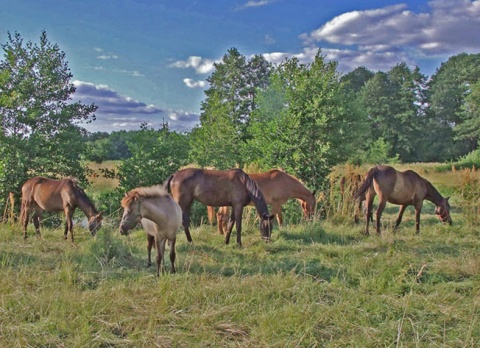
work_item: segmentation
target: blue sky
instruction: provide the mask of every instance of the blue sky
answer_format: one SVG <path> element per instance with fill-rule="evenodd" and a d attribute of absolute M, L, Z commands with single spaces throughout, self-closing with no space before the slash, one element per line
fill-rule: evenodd
<path fill-rule="evenodd" d="M 418 65 L 423 73 L 430 76 L 448 57 L 463 52 L 480 54 L 480 1 L 462 0 L 410 0 L 406 1 L 382 0 L 202 0 L 156 0 L 0 0 L 0 42 L 5 44 L 7 31 L 20 33 L 24 39 L 37 42 L 42 30 L 46 30 L 49 41 L 58 44 L 66 54 L 77 90 L 75 97 L 86 103 L 93 102 L 98 105 L 97 121 L 85 126 L 89 131 L 109 131 L 138 129 L 143 121 L 158 129 L 164 120 L 174 129 L 187 132 L 197 123 L 206 84 L 206 78 L 212 73 L 213 63 L 221 60 L 229 48 L 236 47 L 244 56 L 262 54 L 273 63 L 279 63 L 287 57 L 297 56 L 302 62 L 309 62 L 320 47 L 327 59 L 335 59 L 339 64 L 339 71 L 346 73 L 362 65 L 373 71 L 386 70 L 403 61 L 413 67 Z"/>

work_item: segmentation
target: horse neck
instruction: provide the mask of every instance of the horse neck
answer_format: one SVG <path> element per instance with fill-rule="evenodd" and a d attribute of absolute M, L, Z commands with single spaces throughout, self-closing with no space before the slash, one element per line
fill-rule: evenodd
<path fill-rule="evenodd" d="M 443 203 L 444 198 L 432 184 L 428 181 L 426 181 L 427 190 L 427 194 L 425 198 L 436 205 L 441 205 L 442 201 Z"/>
<path fill-rule="evenodd" d="M 80 210 L 86 215 L 90 218 L 90 217 L 98 214 L 98 212 L 94 206 L 85 194 L 85 193 L 79 190 L 78 189 L 77 195 L 78 199 L 77 200 L 77 205 Z"/>

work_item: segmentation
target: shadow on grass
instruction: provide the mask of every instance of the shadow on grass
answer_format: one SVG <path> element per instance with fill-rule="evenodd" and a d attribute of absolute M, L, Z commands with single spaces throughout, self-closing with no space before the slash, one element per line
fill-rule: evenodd
<path fill-rule="evenodd" d="M 305 228 L 298 232 L 294 231 L 280 230 L 279 236 L 287 241 L 291 241 L 296 243 L 300 243 L 304 245 L 308 245 L 313 243 L 324 244 L 346 245 L 350 245 L 355 244 L 359 242 L 365 238 L 361 234 L 355 235 L 347 234 L 331 233 L 327 232 L 321 227 L 317 225 L 312 225 L 311 227 Z"/>

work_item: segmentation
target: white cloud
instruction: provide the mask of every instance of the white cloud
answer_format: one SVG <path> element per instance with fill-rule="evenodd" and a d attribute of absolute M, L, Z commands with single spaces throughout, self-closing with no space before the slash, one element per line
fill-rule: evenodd
<path fill-rule="evenodd" d="M 188 88 L 204 88 L 207 86 L 207 82 L 203 80 L 196 81 L 192 79 L 188 78 L 186 78 L 182 80 Z"/>
<path fill-rule="evenodd" d="M 334 18 L 309 34 L 305 33 L 300 36 L 306 44 L 319 43 L 329 43 L 357 49 L 364 54 L 371 52 L 375 53 L 386 52 L 394 53 L 400 51 L 406 52 L 410 51 L 428 56 L 439 54 L 457 54 L 466 49 L 480 49 L 480 36 L 474 33 L 480 32 L 480 1 L 461 0 L 457 1 L 435 0 L 428 3 L 431 9 L 429 13 L 415 13 L 408 11 L 405 4 L 396 5 L 378 9 L 348 12 Z"/>
<path fill-rule="evenodd" d="M 197 56 L 190 56 L 184 61 L 179 61 L 175 62 L 170 65 L 171 67 L 180 68 L 193 68 L 197 74 L 206 74 L 211 73 L 214 69 L 214 65 L 215 61 Z"/>

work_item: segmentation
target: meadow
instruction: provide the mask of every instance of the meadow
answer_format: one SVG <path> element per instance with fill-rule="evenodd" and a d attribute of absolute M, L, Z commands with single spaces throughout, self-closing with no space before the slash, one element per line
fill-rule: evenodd
<path fill-rule="evenodd" d="M 426 201 L 422 213 L 421 233 L 415 236 L 413 207 L 408 208 L 396 235 L 391 232 L 398 207 L 389 203 L 383 217 L 383 235 L 363 236 L 364 222 L 355 225 L 351 216 L 332 216 L 299 223 L 286 222 L 284 226 L 275 225 L 272 241 L 267 244 L 262 241 L 252 213 L 246 213 L 242 237 L 244 246 L 241 250 L 233 243 L 226 245 L 214 226 L 203 224 L 192 229 L 193 244 L 188 244 L 183 232 L 179 230 L 177 242 L 177 273 L 155 276 L 155 267 L 146 268 L 146 236 L 139 228 L 127 237 L 118 235 L 119 214 L 109 216 L 96 238 L 78 224 L 75 228 L 75 244 L 63 240 L 63 227 L 43 227 L 41 239 L 34 237 L 33 226 L 29 227 L 29 238 L 24 242 L 19 225 L 6 223 L 0 226 L 0 344 L 6 347 L 371 347 L 480 347 L 480 228 L 478 222 L 478 173 L 474 171 L 437 170 L 434 164 L 395 166 L 400 169 L 412 168 L 430 180 L 444 196 L 451 196 L 453 225 L 442 225 L 434 214 L 434 205 Z M 110 184 L 103 182 L 99 185 L 104 189 Z"/>

